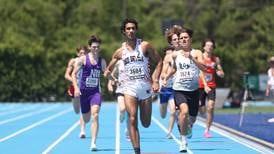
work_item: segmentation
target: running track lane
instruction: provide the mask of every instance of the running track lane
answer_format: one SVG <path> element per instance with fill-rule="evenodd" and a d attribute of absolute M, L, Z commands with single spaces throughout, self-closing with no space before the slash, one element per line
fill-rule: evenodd
<path fill-rule="evenodd" d="M 63 153 L 70 154 L 78 153 L 85 154 L 89 154 L 90 142 L 90 122 L 86 126 L 86 139 L 78 139 L 79 131 L 79 115 L 74 114 L 71 103 L 56 104 L 48 103 L 38 104 L 40 108 L 34 107 L 30 104 L 6 104 L 0 104 L 0 115 L 4 112 L 11 112 L 21 107 L 26 111 L 18 111 L 9 115 L 9 119 L 15 119 L 0 125 L 0 148 L 3 153 L 15 154 L 24 153 L 32 154 L 42 153 L 44 154 L 49 153 L 58 154 Z M 199 154 L 242 153 L 254 154 L 259 153 L 272 153 L 273 151 L 256 150 L 254 145 L 250 143 L 228 134 L 217 129 L 213 129 L 213 138 L 207 139 L 203 138 L 204 124 L 198 121 L 193 128 L 193 137 L 188 142 L 189 153 Z M 116 153 L 117 154 L 129 154 L 133 153 L 131 144 L 126 138 L 124 131 L 126 126 L 125 123 L 120 124 L 119 119 L 119 111 L 115 103 L 103 103 L 100 114 L 100 129 L 97 140 L 98 154 Z M 162 153 L 169 154 L 178 153 L 178 149 L 180 140 L 178 139 L 179 135 L 175 124 L 173 131 L 173 135 L 175 139 L 166 139 L 167 126 L 168 122 L 168 114 L 166 119 L 160 119 L 158 103 L 153 103 L 153 116 L 150 128 L 143 128 L 139 122 L 139 129 L 141 136 L 141 147 L 142 153 L 149 154 L 158 154 Z M 4 116 L 0 116 L 0 122 L 8 119 Z M 28 106 L 29 109 L 23 108 Z"/>

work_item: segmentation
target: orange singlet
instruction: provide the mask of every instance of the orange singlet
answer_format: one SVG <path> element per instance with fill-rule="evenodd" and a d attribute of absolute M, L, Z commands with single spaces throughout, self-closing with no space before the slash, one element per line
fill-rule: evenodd
<path fill-rule="evenodd" d="M 210 57 L 212 58 L 204 59 L 204 63 L 206 66 L 207 67 L 205 71 L 204 70 L 205 79 L 207 83 L 210 88 L 216 88 L 215 74 L 216 72 L 216 57 L 214 56 Z M 199 88 L 204 88 L 204 85 L 200 76 L 199 81 Z"/>

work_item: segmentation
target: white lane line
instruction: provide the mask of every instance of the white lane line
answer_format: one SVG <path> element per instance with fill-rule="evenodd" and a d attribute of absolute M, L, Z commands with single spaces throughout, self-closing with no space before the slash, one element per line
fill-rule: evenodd
<path fill-rule="evenodd" d="M 29 126 L 19 130 L 19 131 L 13 133 L 5 137 L 0 139 L 0 143 L 5 141 L 18 135 L 33 128 L 38 126 L 42 124 L 58 117 L 68 112 L 71 112 L 72 110 L 71 106 L 70 108 L 66 110 L 53 115 L 49 117 L 39 121 L 31 125 L 29 125 Z"/>
<path fill-rule="evenodd" d="M 11 122 L 19 120 L 25 118 L 38 114 L 45 112 L 46 112 L 55 108 L 61 105 L 56 105 L 54 106 L 53 106 L 40 110 L 32 112 L 18 116 L 8 119 L 1 121 L 0 120 L 0 125 L 1 125 Z"/>
<path fill-rule="evenodd" d="M 43 154 L 47 154 L 57 145 L 69 135 L 80 123 L 78 119 L 67 131 L 56 140 L 50 145 L 47 147 L 48 148 L 41 153 Z"/>
<path fill-rule="evenodd" d="M 256 151 L 262 153 L 273 153 L 269 151 L 268 150 L 264 150 L 260 148 L 256 145 L 249 141 L 237 136 L 225 131 L 226 130 L 221 130 L 221 129 L 214 126 L 211 126 L 211 130 L 214 131 L 214 132 L 219 134 L 236 142 L 243 145 Z M 201 120 L 197 119 L 197 121 L 195 123 L 203 127 L 205 127 L 205 125 Z"/>
<path fill-rule="evenodd" d="M 120 113 L 119 105 L 117 102 L 116 107 L 116 143 L 115 147 L 116 151 L 115 149 L 115 154 L 120 154 L 120 119 L 119 121 Z"/>
<path fill-rule="evenodd" d="M 20 112 L 29 110 L 39 107 L 37 105 L 35 106 L 34 104 L 33 106 L 29 106 L 22 108 L 16 108 L 16 109 L 3 112 L 0 113 L 0 116 L 11 114 Z"/>
<path fill-rule="evenodd" d="M 168 133 L 168 129 L 157 119 L 153 116 L 152 117 L 152 121 L 156 123 L 164 132 Z M 172 138 L 179 146 L 181 142 L 181 141 L 177 139 L 173 133 L 171 133 Z M 188 148 L 187 149 L 187 153 L 192 154 L 194 153 Z"/>
<path fill-rule="evenodd" d="M 3 104 L 5 105 L 1 105 L 0 112 L 7 111 L 5 110 L 10 110 L 19 106 L 19 105 L 23 105 L 21 104 Z"/>

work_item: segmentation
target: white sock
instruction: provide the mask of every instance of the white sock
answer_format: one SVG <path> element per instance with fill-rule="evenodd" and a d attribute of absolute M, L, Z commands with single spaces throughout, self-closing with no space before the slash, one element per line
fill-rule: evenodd
<path fill-rule="evenodd" d="M 186 143 L 187 141 L 186 142 L 187 139 L 185 135 L 181 135 L 181 139 L 182 143 Z"/>

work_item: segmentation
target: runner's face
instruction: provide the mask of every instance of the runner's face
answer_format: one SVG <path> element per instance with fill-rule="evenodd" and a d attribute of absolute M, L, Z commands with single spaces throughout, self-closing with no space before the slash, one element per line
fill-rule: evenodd
<path fill-rule="evenodd" d="M 137 28 L 136 30 L 136 25 L 133 23 L 128 23 L 125 25 L 125 29 L 124 34 L 127 38 L 131 40 L 135 39 L 136 32 Z"/>
<path fill-rule="evenodd" d="M 209 42 L 206 42 L 203 48 L 205 52 L 211 53 L 213 51 L 214 47 L 213 46 L 213 42 L 207 41 Z"/>
<path fill-rule="evenodd" d="M 83 56 L 85 54 L 85 50 L 81 49 L 77 54 L 78 57 Z"/>
<path fill-rule="evenodd" d="M 189 33 L 184 32 L 180 34 L 179 37 L 179 46 L 185 48 L 189 48 L 191 44 L 191 40 L 189 35 L 187 34 Z"/>
<path fill-rule="evenodd" d="M 179 46 L 179 40 L 177 34 L 173 34 L 172 37 L 171 41 L 171 45 L 176 48 Z"/>
<path fill-rule="evenodd" d="M 100 43 L 96 42 L 93 42 L 90 47 L 91 52 L 98 53 L 100 50 Z"/>

